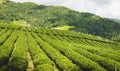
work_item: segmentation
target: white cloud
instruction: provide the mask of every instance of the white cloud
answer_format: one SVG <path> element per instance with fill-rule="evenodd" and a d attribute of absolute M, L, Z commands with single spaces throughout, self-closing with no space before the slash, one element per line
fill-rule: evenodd
<path fill-rule="evenodd" d="M 13 1 L 28 2 L 26 1 L 35 2 L 41 4 L 49 5 L 64 6 L 72 9 L 77 11 L 84 12 L 88 12 L 93 13 L 99 15 L 103 17 L 114 18 L 120 19 L 120 12 L 119 14 L 120 10 L 119 7 L 120 9 L 120 0 L 75 0 L 77 1 L 73 0 L 11 0 Z"/>

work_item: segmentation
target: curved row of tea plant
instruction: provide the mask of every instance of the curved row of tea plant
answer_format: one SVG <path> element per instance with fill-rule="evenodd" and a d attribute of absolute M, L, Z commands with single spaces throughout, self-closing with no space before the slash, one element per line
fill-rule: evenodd
<path fill-rule="evenodd" d="M 11 35 L 0 47 L 0 66 L 5 65 L 3 64 L 7 64 L 8 61 L 12 52 L 13 46 L 14 48 L 14 44 L 15 42 L 17 37 L 18 31 L 14 30 L 16 31 L 13 31 Z"/>
<path fill-rule="evenodd" d="M 47 71 L 45 70 L 51 71 L 55 71 L 53 70 L 57 71 L 55 67 L 54 62 L 50 60 L 44 52 L 36 42 L 35 40 L 30 33 L 31 32 L 27 32 L 28 43 L 28 47 L 32 57 L 34 65 L 35 65 L 35 71 Z"/>
<path fill-rule="evenodd" d="M 105 68 L 110 71 L 114 71 L 115 70 L 115 66 L 116 67 L 118 71 L 120 71 L 120 62 L 115 61 L 111 59 L 107 58 L 94 54 L 91 53 L 80 48 L 72 47 L 72 49 L 81 54 L 84 56 L 86 56 L 86 57 L 91 59 L 91 60 L 95 61 L 99 64 Z"/>
<path fill-rule="evenodd" d="M 100 48 L 93 47 L 89 46 L 79 45 L 75 45 L 75 47 L 78 47 L 88 51 L 94 54 L 96 54 L 104 57 L 108 57 L 109 58 L 117 61 L 120 62 L 120 54 L 119 51 L 120 53 L 119 49 L 117 52 L 117 50 L 113 50 Z"/>
<path fill-rule="evenodd" d="M 9 37 L 12 32 L 12 30 L 8 30 L 7 32 L 2 34 L 0 37 L 0 44 L 1 44 Z"/>
<path fill-rule="evenodd" d="M 86 56 L 87 58 L 90 58 L 91 60 L 96 61 L 99 64 L 105 68 L 110 71 L 114 71 L 116 67 L 118 71 L 120 70 L 120 63 L 105 57 L 101 57 L 101 56 L 95 54 L 93 54 L 80 48 L 78 48 L 78 49 L 76 48 L 76 51 L 82 54 L 83 56 Z M 71 47 L 71 50 L 72 48 L 75 49 L 75 46 L 72 46 L 70 45 L 70 46 L 65 46 L 66 44 L 71 44 L 69 42 L 64 42 L 64 41 L 62 41 L 58 43 L 57 43 L 62 45 L 64 43 L 65 45 L 62 46 L 60 47 L 57 46 L 59 50 L 61 47 Z M 110 49 L 107 49 L 105 48 L 105 51 L 104 52 L 110 52 L 111 54 L 119 57 L 120 54 L 117 52 L 115 51 Z M 54 39 L 55 42 L 58 42 L 59 40 L 56 37 L 49 36 L 49 37 L 52 37 L 52 39 Z M 49 38 L 46 37 L 47 39 L 46 40 L 48 41 Z M 58 41 L 55 41 L 56 38 Z M 96 48 L 96 49 L 99 49 L 99 48 Z M 65 51 L 62 52 L 65 53 Z M 44 37 L 42 37 L 43 39 Z M 78 44 L 76 44 L 77 46 Z M 61 50 L 63 50 L 63 48 Z M 53 45 L 55 44 L 55 43 Z M 54 39 L 55 38 L 55 39 Z M 61 42 L 62 42 L 62 43 Z M 73 44 L 73 43 L 72 43 Z M 57 45 L 57 44 L 56 44 Z M 103 48 L 102 48 L 103 49 Z M 81 50 L 80 50 L 81 49 Z M 91 50 L 92 51 L 92 50 Z M 119 59 L 119 58 L 118 59 Z"/>
<path fill-rule="evenodd" d="M 60 53 L 62 53 L 66 56 L 73 61 L 78 65 L 85 71 L 87 70 L 92 71 L 107 71 L 105 69 L 100 66 L 95 62 L 83 56 L 78 53 L 77 53 L 68 47 L 65 47 L 59 44 L 59 42 L 54 40 L 54 42 L 50 40 L 53 40 L 49 38 L 49 37 L 41 35 L 42 34 L 39 34 L 40 38 L 41 38 L 45 41 L 49 43 L 51 45 L 56 49 L 60 51 L 62 52 Z"/>
<path fill-rule="evenodd" d="M 90 40 L 95 41 L 106 43 L 116 44 L 116 42 L 103 38 L 96 36 L 91 35 L 89 34 L 79 33 L 67 31 L 62 30 L 58 30 L 45 28 L 30 28 L 27 30 L 32 31 L 38 33 L 50 35 L 50 34 L 63 36 L 76 38 L 81 39 L 86 39 Z M 102 39 L 99 39 L 100 38 Z M 107 40 L 109 41 L 106 41 Z"/>
<path fill-rule="evenodd" d="M 31 34 L 34 36 L 36 40 L 45 52 L 50 56 L 52 60 L 54 60 L 56 64 L 57 64 L 60 69 L 60 70 L 65 71 L 81 71 L 81 69 L 80 69 L 67 58 L 64 56 L 58 51 L 51 46 L 47 43 L 40 39 L 37 34 L 33 33 Z"/>
<path fill-rule="evenodd" d="M 89 43 L 85 41 L 88 41 L 88 40 L 81 40 L 82 42 L 81 44 L 84 44 L 85 43 L 85 45 L 82 46 L 79 46 L 79 44 L 76 44 L 76 46 L 72 46 L 72 47 L 79 47 L 79 48 L 83 48 L 84 47 L 84 49 L 86 49 L 87 50 L 88 49 L 88 51 L 90 51 L 95 53 L 102 53 L 97 55 L 103 55 L 105 57 L 107 56 L 107 57 L 110 57 L 112 59 L 120 62 L 119 60 L 120 60 L 120 53 L 119 53 L 119 50 L 114 50 L 114 49 L 110 48 L 105 45 L 103 45 L 102 43 L 99 43 L 99 44 L 95 44 L 95 41 L 89 41 Z M 103 47 L 94 47 L 94 46 L 91 46 L 86 44 L 91 44 L 97 46 L 98 45 L 99 46 L 99 45 L 102 45 Z M 53 40 L 54 38 L 58 38 L 58 37 L 54 37 L 54 38 L 52 38 Z M 117 47 L 120 47 L 118 45 L 116 45 Z M 115 46 L 111 44 L 111 46 Z M 70 44 L 73 44 L 73 43 L 70 43 Z M 88 46 L 86 47 L 86 45 Z M 110 45 L 110 44 L 107 44 Z M 63 42 L 63 43 L 65 43 Z M 91 47 L 93 47 L 91 48 Z M 102 50 L 100 51 L 100 50 Z M 63 37 L 63 36 L 62 36 Z M 72 40 L 71 41 L 72 41 Z M 86 42 L 86 43 L 85 42 Z M 96 42 L 97 43 L 97 42 Z M 89 48 L 89 49 L 88 49 Z M 103 53 L 103 54 L 102 54 Z"/>
<path fill-rule="evenodd" d="M 20 30 L 19 35 L 14 47 L 10 60 L 8 64 L 8 69 L 7 67 L 8 71 L 26 71 L 27 65 L 28 64 L 27 59 L 27 50 L 25 36 L 25 32 L 21 31 Z"/>
<path fill-rule="evenodd" d="M 116 49 L 116 50 L 120 49 L 120 47 L 119 44 L 120 45 L 120 44 L 116 43 L 117 42 L 113 43 L 103 42 L 91 40 L 82 38 L 70 37 L 69 35 L 68 37 L 63 35 L 64 36 L 56 35 L 55 36 L 56 38 L 60 38 L 60 40 L 63 39 L 66 41 L 67 39 L 68 42 L 75 43 L 82 44 L 90 46 L 92 46 L 90 45 L 100 47 L 109 48 Z M 119 45 L 119 47 L 119 48 L 116 48 L 116 45 L 118 47 Z M 49 36 L 51 37 L 50 34 Z"/>
<path fill-rule="evenodd" d="M 8 30 L 5 29 L 1 29 L 0 32 L 0 36 Z"/>

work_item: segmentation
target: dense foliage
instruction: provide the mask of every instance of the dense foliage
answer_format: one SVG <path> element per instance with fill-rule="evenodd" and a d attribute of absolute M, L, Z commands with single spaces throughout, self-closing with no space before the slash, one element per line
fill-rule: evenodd
<path fill-rule="evenodd" d="M 93 14 L 87 13 L 77 12 L 64 7 L 58 6 L 52 6 L 36 5 L 38 4 L 28 2 L 24 3 L 19 3 L 12 2 L 7 0 L 7 1 L 1 4 L 0 5 L 0 22 L 5 23 L 14 23 L 12 22 L 22 20 L 26 21 L 26 24 L 31 24 L 33 26 L 37 27 L 52 28 L 56 27 L 71 26 L 75 26 L 71 28 L 68 30 L 80 32 L 87 33 L 100 36 L 103 37 L 118 40 L 120 40 L 120 38 L 118 37 L 120 33 L 120 24 L 117 23 L 117 22 L 104 18 L 102 18 Z"/>

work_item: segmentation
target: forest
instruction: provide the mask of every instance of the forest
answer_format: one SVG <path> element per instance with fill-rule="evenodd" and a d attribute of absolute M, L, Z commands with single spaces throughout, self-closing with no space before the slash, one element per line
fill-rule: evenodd
<path fill-rule="evenodd" d="M 57 28 L 66 26 L 70 26 L 72 28 L 68 28 L 69 31 L 73 31 L 80 32 L 88 34 L 90 34 L 102 37 L 119 41 L 120 39 L 120 24 L 118 22 L 105 18 L 103 18 L 99 16 L 89 13 L 73 11 L 73 10 L 60 6 L 51 6 L 39 5 L 34 3 L 28 2 L 22 3 L 18 2 L 18 3 L 7 0 L 6 1 L 1 3 L 0 6 L 0 23 L 6 23 L 10 24 L 15 23 L 21 21 L 25 21 L 26 24 L 31 24 L 29 25 L 39 28 L 37 27 L 50 28 Z"/>

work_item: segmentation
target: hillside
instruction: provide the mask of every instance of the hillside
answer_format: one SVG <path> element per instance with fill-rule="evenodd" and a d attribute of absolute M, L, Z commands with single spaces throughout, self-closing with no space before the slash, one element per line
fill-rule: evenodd
<path fill-rule="evenodd" d="M 14 23 L 12 22 L 21 20 L 25 21 L 31 25 L 32 26 L 38 27 L 51 28 L 61 28 L 65 26 L 70 26 L 66 30 L 80 32 L 95 35 L 106 38 L 112 39 L 119 40 L 120 38 L 118 38 L 118 37 L 120 33 L 120 24 L 117 23 L 117 22 L 110 20 L 106 18 L 102 18 L 93 14 L 89 13 L 77 12 L 64 7 L 58 6 L 52 6 L 38 5 L 34 3 L 29 2 L 23 3 L 17 3 L 9 1 L 3 2 L 5 3 L 0 4 L 0 22 L 5 23 Z"/>
<path fill-rule="evenodd" d="M 11 24 L 0 24 L 0 71 L 120 71 L 120 44 L 117 42 L 113 41 L 103 38 L 86 34 L 73 32 L 56 30 L 41 28 L 27 27 L 23 25 Z"/>

